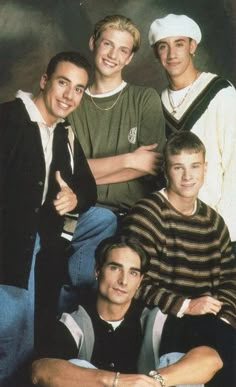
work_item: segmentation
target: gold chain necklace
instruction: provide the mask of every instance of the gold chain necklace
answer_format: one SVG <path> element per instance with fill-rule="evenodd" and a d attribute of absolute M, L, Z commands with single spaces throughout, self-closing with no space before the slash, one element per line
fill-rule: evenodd
<path fill-rule="evenodd" d="M 191 91 L 195 82 L 200 74 L 201 73 L 197 71 L 196 75 L 194 79 L 190 85 L 187 91 L 181 100 L 177 105 L 174 105 L 172 98 L 170 94 L 170 90 L 168 88 L 168 96 L 169 102 L 171 106 L 172 110 L 171 114 L 174 115 L 177 113 L 177 109 L 179 109 L 182 105 Z"/>
<path fill-rule="evenodd" d="M 104 108 L 103 108 L 96 104 L 96 103 L 93 98 L 91 94 L 91 91 L 89 94 L 92 102 L 95 106 L 96 107 L 101 110 L 106 111 L 110 110 L 117 104 L 118 100 L 119 100 L 124 88 L 122 88 L 118 95 L 118 96 L 114 102 L 110 107 Z"/>

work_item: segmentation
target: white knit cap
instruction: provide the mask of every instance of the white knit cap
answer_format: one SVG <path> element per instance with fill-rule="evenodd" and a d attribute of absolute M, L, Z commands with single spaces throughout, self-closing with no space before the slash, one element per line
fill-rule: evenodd
<path fill-rule="evenodd" d="M 149 37 L 149 42 L 151 46 L 160 40 L 168 37 L 179 36 L 183 36 L 191 38 L 195 40 L 198 44 L 201 40 L 201 31 L 197 23 L 192 19 L 185 15 L 180 15 L 170 14 L 164 17 L 154 20 L 150 27 L 149 34 L 148 39 Z"/>

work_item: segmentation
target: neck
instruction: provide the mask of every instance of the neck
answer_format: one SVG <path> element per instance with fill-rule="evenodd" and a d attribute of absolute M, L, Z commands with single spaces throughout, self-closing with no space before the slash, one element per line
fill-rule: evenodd
<path fill-rule="evenodd" d="M 108 302 L 100 297 L 98 297 L 96 307 L 97 305 L 97 311 L 98 313 L 104 320 L 109 321 L 117 321 L 123 319 L 130 305 L 130 302 L 129 304 L 121 305 Z"/>
<path fill-rule="evenodd" d="M 106 77 L 102 75 L 95 72 L 95 78 L 93 83 L 90 87 L 90 92 L 93 94 L 101 94 L 109 92 L 117 88 L 122 83 L 122 79 L 121 74 L 115 77 Z"/>
<path fill-rule="evenodd" d="M 42 94 L 40 93 L 32 99 L 34 103 L 37 107 L 42 117 L 48 126 L 50 126 L 54 124 L 56 122 L 55 117 L 50 117 L 50 116 L 47 111 Z"/>
<path fill-rule="evenodd" d="M 176 210 L 184 215 L 192 215 L 195 207 L 195 203 L 197 198 L 196 196 L 192 197 L 181 197 L 174 192 L 167 188 L 166 191 L 167 196 L 168 200 L 171 204 Z"/>
<path fill-rule="evenodd" d="M 168 74 L 169 84 L 171 89 L 174 90 L 179 90 L 184 88 L 190 85 L 197 79 L 200 74 L 201 73 L 192 66 L 190 70 L 189 68 L 188 71 L 178 76 L 174 76 L 170 77 Z"/>

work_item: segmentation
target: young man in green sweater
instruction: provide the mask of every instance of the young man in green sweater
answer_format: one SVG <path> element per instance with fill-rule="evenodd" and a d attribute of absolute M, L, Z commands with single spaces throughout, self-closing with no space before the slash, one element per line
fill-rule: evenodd
<path fill-rule="evenodd" d="M 97 22 L 89 42 L 89 46 L 94 58 L 94 78 L 93 82 L 86 91 L 80 108 L 75 111 L 69 118 L 77 136 L 81 143 L 91 169 L 96 181 L 98 194 L 98 206 L 102 207 L 108 217 L 112 214 L 123 215 L 133 206 L 136 201 L 155 189 L 158 177 L 157 173 L 160 156 L 165 140 L 164 120 L 159 95 L 154 89 L 129 84 L 123 80 L 122 71 L 131 61 L 140 44 L 140 34 L 134 23 L 128 18 L 118 15 L 111 15 Z M 92 283 L 94 279 L 93 271 L 94 267 L 93 254 L 85 254 L 84 247 L 81 254 L 78 241 L 81 229 L 79 223 L 72 238 L 76 253 L 69 260 L 71 282 L 75 286 L 82 282 Z"/>

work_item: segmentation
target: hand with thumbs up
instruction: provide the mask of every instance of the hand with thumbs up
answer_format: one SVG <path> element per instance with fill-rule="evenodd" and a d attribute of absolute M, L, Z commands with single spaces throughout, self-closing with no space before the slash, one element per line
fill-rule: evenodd
<path fill-rule="evenodd" d="M 77 205 L 78 202 L 75 194 L 70 188 L 67 184 L 62 178 L 60 172 L 61 171 L 56 171 L 55 177 L 60 187 L 60 191 L 57 195 L 55 200 L 53 202 L 54 206 L 56 210 L 59 215 L 63 215 L 68 212 L 72 211 Z"/>

